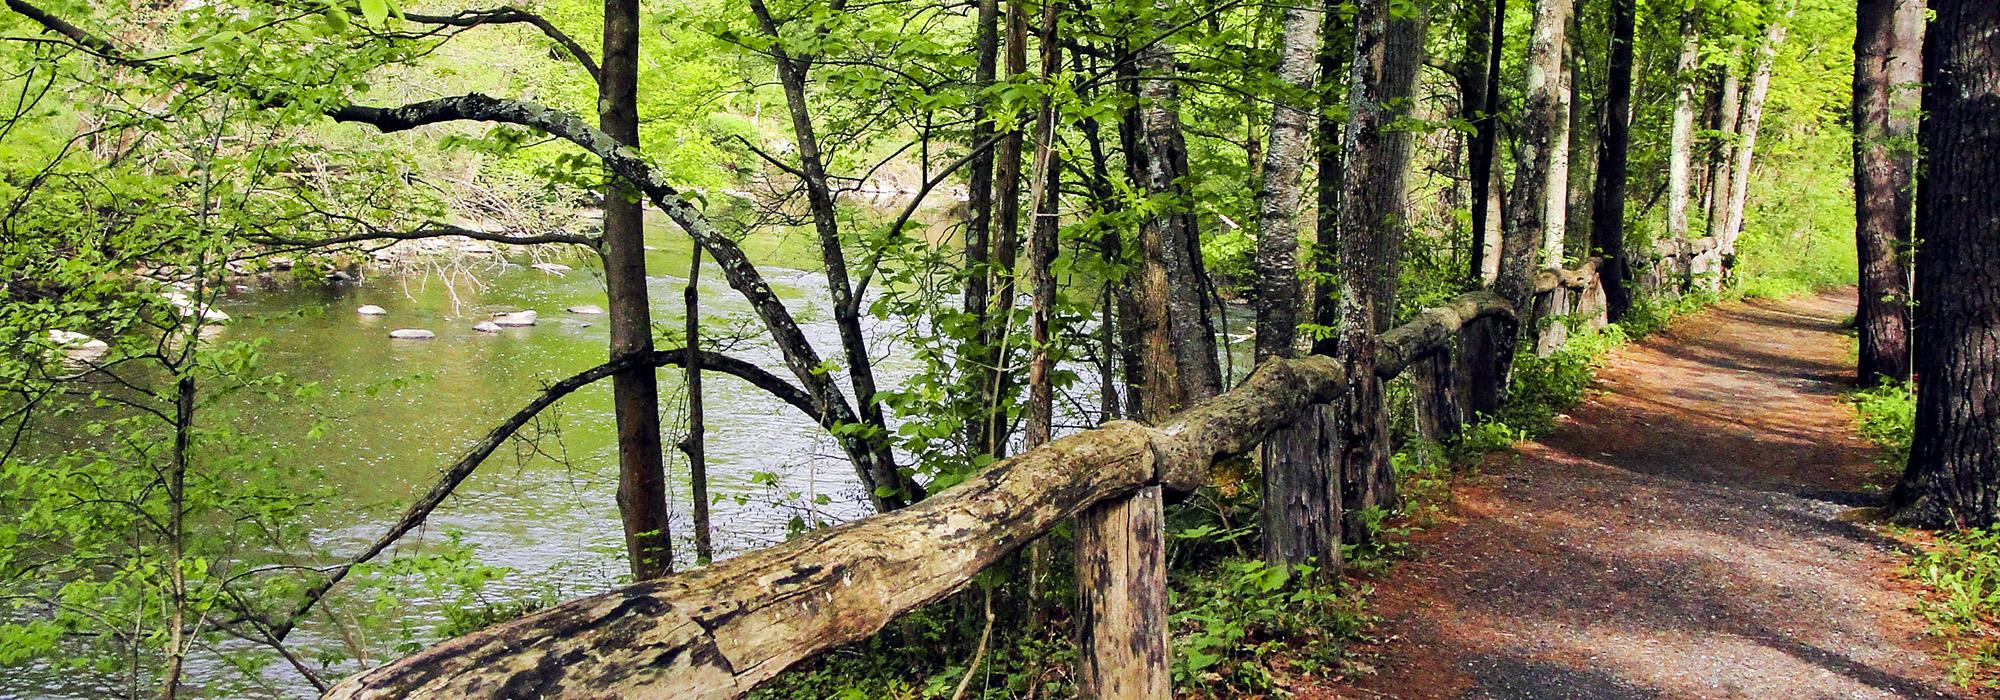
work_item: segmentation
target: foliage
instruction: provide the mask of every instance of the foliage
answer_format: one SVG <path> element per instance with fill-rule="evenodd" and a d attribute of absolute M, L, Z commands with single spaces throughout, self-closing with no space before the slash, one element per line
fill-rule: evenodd
<path fill-rule="evenodd" d="M 1952 660 L 1949 674 L 1956 684 L 2000 690 L 2000 530 L 1990 528 L 1949 532 L 1938 535 L 1935 541 L 1914 551 L 1906 572 L 1929 588 L 1929 593 L 1916 610 L 1929 622 L 1932 633 L 1946 639 L 1947 654 Z"/>
<path fill-rule="evenodd" d="M 1847 396 L 1856 413 L 1858 427 L 1863 437 L 1880 448 L 1876 458 L 1880 473 L 1886 475 L 1899 474 L 1907 462 L 1914 434 L 1916 405 L 1915 386 L 1908 383 L 1885 383 L 1876 387 L 1854 391 Z"/>

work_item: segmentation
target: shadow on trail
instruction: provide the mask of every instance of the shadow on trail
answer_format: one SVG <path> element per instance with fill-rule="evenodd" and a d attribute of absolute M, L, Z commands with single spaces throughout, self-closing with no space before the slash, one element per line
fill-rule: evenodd
<path fill-rule="evenodd" d="M 1870 452 L 1853 434 L 1851 413 L 1838 402 L 1852 372 L 1839 320 L 1851 310 L 1851 292 L 1773 303 L 1729 304 L 1620 351 L 1602 372 L 1602 392 L 1578 407 L 1547 436 L 1489 463 L 1453 507 L 1462 521 L 1419 537 L 1419 554 L 1377 584 L 1388 630 L 1400 635 L 1381 648 L 1380 674 L 1354 683 L 1365 693 L 1398 698 L 1874 698 L 1953 697 L 1926 645 L 1908 593 L 1893 584 L 1898 543 L 1841 512 L 1881 498 L 1861 490 L 1873 468 Z"/>

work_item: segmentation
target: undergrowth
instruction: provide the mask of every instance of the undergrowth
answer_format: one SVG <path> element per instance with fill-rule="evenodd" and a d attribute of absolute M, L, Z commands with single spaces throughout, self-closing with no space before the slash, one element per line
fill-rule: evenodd
<path fill-rule="evenodd" d="M 1506 404 L 1499 415 L 1480 417 L 1446 445 L 1411 437 L 1391 456 L 1402 503 L 1394 513 L 1378 509 L 1360 513 L 1366 544 L 1343 546 L 1346 571 L 1356 574 L 1336 584 L 1320 583 L 1309 566 L 1287 571 L 1261 562 L 1254 474 L 1244 464 L 1221 464 L 1225 478 L 1167 509 L 1172 673 L 1177 696 L 1201 698 L 1282 697 L 1313 680 L 1368 670 L 1348 649 L 1370 624 L 1368 575 L 1381 573 L 1413 554 L 1412 536 L 1444 519 L 1454 480 L 1490 454 L 1551 429 L 1558 415 L 1581 401 L 1609 349 L 1665 327 L 1672 320 L 1715 299 L 1701 295 L 1638 303 L 1623 323 L 1594 329 L 1574 324 L 1564 346 L 1544 358 L 1525 349 L 1517 354 Z M 781 676 L 752 695 L 761 699 L 1010 700 L 1075 697 L 1072 671 L 1077 651 L 1070 634 L 1073 606 L 1067 572 L 1052 572 L 1037 603 L 1020 602 L 1020 591 L 976 585 L 941 602 L 902 616 L 865 642 L 821 656 Z M 978 651 L 986 604 L 1011 596 L 1017 600 L 1000 617 L 984 653 Z M 1051 535 L 1051 561 L 1064 562 L 1069 533 Z"/>
<path fill-rule="evenodd" d="M 1907 572 L 1930 589 L 1916 608 L 1929 624 L 1929 632 L 1945 641 L 1950 679 L 1961 686 L 1990 690 L 2000 689 L 2000 529 L 1989 528 L 1940 533 L 1933 542 L 1914 548 Z"/>
<path fill-rule="evenodd" d="M 1912 532 L 1902 532 L 1910 558 L 1904 572 L 1927 589 L 1915 609 L 1928 623 L 1928 632 L 1944 641 L 1950 680 L 1962 686 L 1993 690 L 2000 689 L 2000 529 L 1989 528 L 1942 532 L 1927 538 Z M 1859 432 L 1880 449 L 1874 482 L 1890 483 L 1907 463 L 1915 425 L 1915 388 L 1909 383 L 1887 383 L 1849 393 L 1848 399 L 1855 409 Z"/>

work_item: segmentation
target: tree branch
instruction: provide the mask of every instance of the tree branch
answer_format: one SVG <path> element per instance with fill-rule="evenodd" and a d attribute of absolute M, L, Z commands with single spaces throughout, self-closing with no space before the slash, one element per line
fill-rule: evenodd
<path fill-rule="evenodd" d="M 503 6 L 484 10 L 466 10 L 450 15 L 427 15 L 404 12 L 402 17 L 410 22 L 459 27 L 521 23 L 532 25 L 558 44 L 582 66 L 595 82 L 602 83 L 600 68 L 588 50 L 546 19 L 539 15 L 512 7 Z"/>
<path fill-rule="evenodd" d="M 684 365 L 690 353 L 686 348 L 660 350 L 599 365 L 550 385 L 531 401 L 480 439 L 466 454 L 444 471 L 437 482 L 407 510 L 402 517 L 358 555 L 333 568 L 322 581 L 307 588 L 303 597 L 286 619 L 277 623 L 265 634 L 281 643 L 299 621 L 357 566 L 372 560 L 424 522 L 482 462 L 537 415 L 562 398 L 587 385 L 629 369 Z M 697 350 L 701 367 L 740 378 L 795 407 L 825 427 L 833 427 L 816 409 L 810 396 L 785 380 L 750 362 L 716 352 Z"/>

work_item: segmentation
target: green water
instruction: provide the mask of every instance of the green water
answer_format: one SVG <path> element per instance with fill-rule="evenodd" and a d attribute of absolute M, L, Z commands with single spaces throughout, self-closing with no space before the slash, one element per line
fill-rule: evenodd
<path fill-rule="evenodd" d="M 375 535 L 472 443 L 554 381 L 602 363 L 606 352 L 606 316 L 567 313 L 566 306 L 606 306 L 601 276 L 588 256 L 550 259 L 574 267 L 561 277 L 529 268 L 525 258 L 472 260 L 459 268 L 368 269 L 359 282 L 335 284 L 270 284 L 232 292 L 217 305 L 235 318 L 224 337 L 264 341 L 264 369 L 318 384 L 327 392 L 319 402 L 263 413 L 243 430 L 295 448 L 323 471 L 337 491 L 346 524 L 328 534 L 354 546 Z M 521 571 L 523 583 L 563 583 L 581 591 L 605 584 L 623 570 L 621 532 L 613 500 L 616 460 L 609 382 L 583 388 L 543 414 L 534 448 L 501 448 L 430 521 L 430 528 L 460 530 L 485 561 Z M 819 427 L 787 405 L 727 376 L 712 375 L 706 383 L 707 437 L 718 549 L 737 552 L 782 540 L 794 516 L 833 521 L 865 514 L 866 505 L 852 472 Z M 772 239 L 750 246 L 776 291 L 793 310 L 824 355 L 837 345 L 819 274 L 772 266 L 771 262 L 801 264 L 801 239 Z M 649 233 L 649 290 L 657 327 L 679 329 L 688 253 L 685 238 L 659 229 Z M 703 272 L 701 289 L 704 320 L 719 326 L 750 315 L 749 307 L 712 266 Z M 680 558 L 689 559 L 689 488 L 678 452 L 669 451 Z M 670 445 L 684 428 L 680 371 L 669 368 L 660 372 L 664 421 Z M 538 325 L 488 334 L 471 327 L 496 312 L 536 309 Z M 788 376 L 774 351 L 754 341 L 731 352 Z M 907 369 L 883 339 L 879 371 L 892 387 Z M 433 340 L 391 340 L 389 330 L 412 327 L 436 332 Z M 315 419 L 331 423 L 321 438 L 303 437 Z M 354 310 L 365 303 L 385 307 L 386 316 L 363 316 Z M 823 493 L 832 501 L 804 514 L 798 509 Z M 777 483 L 751 483 L 757 473 L 776 474 Z"/>

